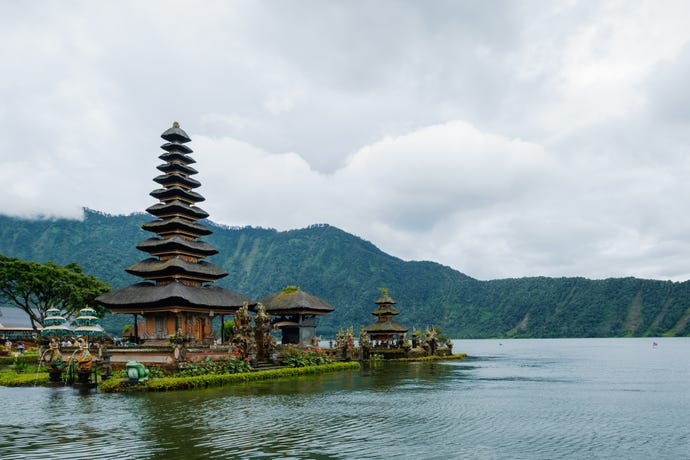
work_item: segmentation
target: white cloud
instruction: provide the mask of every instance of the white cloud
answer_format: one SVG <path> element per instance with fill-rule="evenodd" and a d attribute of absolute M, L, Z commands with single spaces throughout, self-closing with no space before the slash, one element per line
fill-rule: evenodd
<path fill-rule="evenodd" d="M 377 219 L 388 220 L 388 224 L 405 228 L 430 228 L 448 213 L 459 210 L 464 212 L 477 207 L 489 207 L 504 200 L 512 200 L 542 180 L 550 166 L 550 160 L 540 147 L 518 140 L 508 140 L 495 135 L 483 133 L 467 123 L 457 121 L 428 127 L 397 138 L 388 138 L 362 149 L 350 158 L 346 166 L 335 174 L 334 179 L 357 196 L 364 205 Z"/>
<path fill-rule="evenodd" d="M 328 222 L 376 242 L 384 249 L 402 257 L 432 259 L 455 266 L 463 266 L 464 256 L 472 250 L 462 244 L 477 225 L 490 227 L 491 213 L 478 222 L 474 219 L 490 210 L 503 210 L 513 205 L 523 206 L 537 195 L 535 188 L 545 191 L 555 183 L 558 167 L 541 147 L 518 140 L 505 139 L 493 134 L 482 133 L 467 123 L 457 121 L 428 127 L 397 138 L 388 138 L 361 149 L 350 157 L 344 167 L 332 174 L 327 175 L 314 170 L 296 154 L 270 154 L 233 139 L 194 138 L 198 161 L 214 165 L 213 170 L 198 168 L 208 202 L 205 207 L 215 219 L 238 225 L 250 224 L 288 229 L 319 222 Z M 484 238 L 493 236 L 482 231 Z"/>
<path fill-rule="evenodd" d="M 194 154 L 198 162 L 199 178 L 203 185 L 200 191 L 208 200 L 201 205 L 211 214 L 213 220 L 238 225 L 252 225 L 285 229 L 302 227 L 315 223 L 322 214 L 319 210 L 330 205 L 328 198 L 330 191 L 327 179 L 321 174 L 311 169 L 307 162 L 294 153 L 270 154 L 249 144 L 229 138 L 214 139 L 196 135 L 192 146 L 198 153 Z"/>
<path fill-rule="evenodd" d="M 690 219 L 684 199 L 690 192 L 690 135 L 686 85 L 690 72 L 690 32 L 686 24 L 690 6 L 687 2 L 610 1 L 500 2 L 305 2 L 210 2 L 193 6 L 185 1 L 122 2 L 22 3 L 7 4 L 0 19 L 0 58 L 5 66 L 0 85 L 0 166 L 0 212 L 16 215 L 76 216 L 83 205 L 115 214 L 142 211 L 151 204 L 161 139 L 155 137 L 177 119 L 192 137 L 206 208 L 214 220 L 231 225 L 256 225 L 286 229 L 325 221 L 370 240 L 388 252 L 402 258 L 435 260 L 480 278 L 533 275 L 632 276 L 680 279 L 690 278 Z"/>

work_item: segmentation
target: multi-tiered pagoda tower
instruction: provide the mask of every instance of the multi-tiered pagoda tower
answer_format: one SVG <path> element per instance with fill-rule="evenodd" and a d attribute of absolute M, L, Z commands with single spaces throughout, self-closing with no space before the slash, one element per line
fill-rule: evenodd
<path fill-rule="evenodd" d="M 100 296 L 97 301 L 115 314 L 125 313 L 134 315 L 136 337 L 149 343 L 169 342 L 170 336 L 181 333 L 183 338 L 198 342 L 209 342 L 214 339 L 212 320 L 215 315 L 231 314 L 249 300 L 239 294 L 213 285 L 215 281 L 227 275 L 221 268 L 202 259 L 218 252 L 213 246 L 197 239 L 212 233 L 210 229 L 196 222 L 209 216 L 195 204 L 205 199 L 194 190 L 201 184 L 190 176 L 198 173 L 191 165 L 196 161 L 189 156 L 193 151 L 186 144 L 191 140 L 176 122 L 160 136 L 167 142 L 160 147 L 166 151 L 158 157 L 166 162 L 157 167 L 163 174 L 153 179 L 163 187 L 152 191 L 150 195 L 161 201 L 146 210 L 157 219 L 142 226 L 144 230 L 157 234 L 137 245 L 138 249 L 152 256 L 129 267 L 126 271 L 143 279 L 143 281 L 123 289 Z M 143 319 L 143 327 L 139 327 L 137 321 L 139 314 Z"/>
<path fill-rule="evenodd" d="M 393 317 L 400 313 L 392 306 L 396 303 L 388 294 L 387 289 L 383 288 L 381 295 L 375 302 L 378 308 L 371 313 L 377 317 L 377 321 L 373 324 L 364 328 L 373 346 L 397 347 L 401 338 L 409 330 L 405 327 L 393 322 Z"/>

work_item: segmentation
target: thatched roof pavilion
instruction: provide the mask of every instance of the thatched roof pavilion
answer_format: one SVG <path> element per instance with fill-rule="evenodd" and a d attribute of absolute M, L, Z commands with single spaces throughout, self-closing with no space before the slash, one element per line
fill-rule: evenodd
<path fill-rule="evenodd" d="M 333 312 L 335 308 L 319 298 L 301 290 L 296 286 L 288 286 L 280 292 L 270 295 L 261 301 L 265 308 L 266 313 L 272 316 L 272 327 L 282 329 L 282 344 L 309 344 L 316 335 L 316 316 Z"/>
<path fill-rule="evenodd" d="M 232 314 L 248 300 L 244 296 L 211 284 L 228 274 L 223 269 L 203 259 L 219 252 L 209 244 L 197 239 L 212 233 L 210 229 L 196 222 L 209 216 L 207 212 L 195 206 L 205 198 L 193 190 L 201 185 L 198 181 L 190 177 L 198 172 L 188 165 L 196 162 L 189 155 L 193 150 L 186 145 L 191 138 L 175 123 L 160 136 L 167 141 L 161 148 L 166 151 L 158 157 L 166 162 L 156 168 L 163 173 L 153 179 L 163 187 L 152 191 L 150 195 L 161 201 L 146 210 L 157 219 L 143 225 L 143 229 L 157 235 L 138 244 L 136 248 L 152 256 L 127 268 L 127 272 L 139 277 L 144 280 L 123 289 L 101 295 L 96 300 L 115 314 L 134 314 L 136 337 L 150 343 L 165 342 L 179 331 L 189 340 L 209 342 L 215 338 L 211 325 L 214 315 Z M 142 315 L 144 322 L 143 330 L 137 330 L 137 315 Z"/>

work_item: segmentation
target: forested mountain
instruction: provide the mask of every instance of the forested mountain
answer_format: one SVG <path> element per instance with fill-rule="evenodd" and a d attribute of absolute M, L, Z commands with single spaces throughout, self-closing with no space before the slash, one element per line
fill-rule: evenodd
<path fill-rule="evenodd" d="M 304 229 L 280 232 L 261 228 L 228 228 L 206 221 L 214 233 L 205 239 L 221 252 L 208 259 L 230 273 L 217 284 L 258 301 L 290 284 L 325 300 L 336 308 L 335 312 L 319 319 L 319 333 L 330 337 L 341 327 L 368 325 L 376 319 L 371 315 L 381 287 L 386 287 L 398 304 L 398 323 L 421 329 L 428 325 L 440 325 L 448 335 L 458 338 L 494 337 L 581 337 L 690 335 L 690 281 L 682 283 L 631 278 L 599 280 L 541 277 L 480 281 L 437 263 L 404 261 L 382 252 L 371 243 L 329 225 L 314 225 Z M 135 248 L 136 244 L 152 235 L 139 227 L 153 218 L 147 214 L 112 216 L 86 209 L 84 220 L 29 220 L 0 216 L 0 254 L 42 262 L 49 260 L 61 264 L 77 262 L 90 274 L 110 283 L 113 288 L 120 288 L 140 280 L 124 272 L 124 268 L 148 257 Z"/>

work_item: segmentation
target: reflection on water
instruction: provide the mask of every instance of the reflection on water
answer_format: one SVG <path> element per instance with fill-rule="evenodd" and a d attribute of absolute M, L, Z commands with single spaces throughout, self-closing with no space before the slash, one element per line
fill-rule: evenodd
<path fill-rule="evenodd" d="M 575 340 L 456 341 L 454 348 L 472 355 L 467 360 L 442 363 L 375 363 L 353 371 L 197 391 L 138 395 L 81 394 L 69 388 L 0 388 L 5 415 L 0 443 L 0 459 L 41 458 L 293 458 L 297 459 L 404 458 L 444 459 L 453 458 L 505 459 L 522 458 L 684 458 L 690 450 L 690 400 L 686 387 L 690 377 L 690 339 L 656 339 L 660 346 L 653 350 L 646 339 Z"/>

